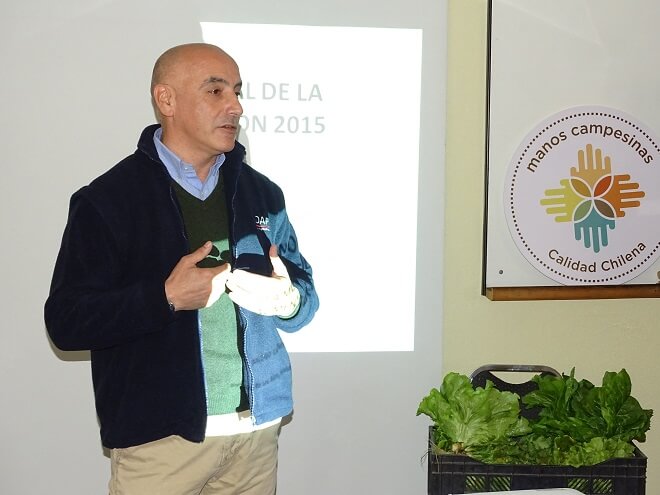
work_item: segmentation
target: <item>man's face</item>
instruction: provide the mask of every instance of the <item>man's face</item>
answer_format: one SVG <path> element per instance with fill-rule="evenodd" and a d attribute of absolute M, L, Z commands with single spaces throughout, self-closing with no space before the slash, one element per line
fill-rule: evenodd
<path fill-rule="evenodd" d="M 243 110 L 238 98 L 242 85 L 238 67 L 230 57 L 221 52 L 207 49 L 201 49 L 191 53 L 181 65 L 178 81 L 175 85 L 176 102 L 173 115 L 170 135 L 179 151 L 191 159 L 216 155 L 230 151 L 234 148 L 239 119 Z"/>

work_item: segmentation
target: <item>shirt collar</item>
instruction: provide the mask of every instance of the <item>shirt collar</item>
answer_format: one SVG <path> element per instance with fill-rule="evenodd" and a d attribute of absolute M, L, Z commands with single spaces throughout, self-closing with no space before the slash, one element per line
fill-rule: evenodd
<path fill-rule="evenodd" d="M 172 178 L 179 181 L 196 177 L 196 173 L 193 166 L 179 158 L 176 154 L 161 142 L 162 132 L 162 127 L 155 131 L 153 140 L 159 157 L 167 169 Z M 225 159 L 225 154 L 221 153 L 217 157 L 209 172 L 208 178 L 217 178 L 219 170 Z"/>

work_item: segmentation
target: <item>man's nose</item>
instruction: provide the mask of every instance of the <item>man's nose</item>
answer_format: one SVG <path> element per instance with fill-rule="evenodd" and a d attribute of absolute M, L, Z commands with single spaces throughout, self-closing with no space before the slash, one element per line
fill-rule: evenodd
<path fill-rule="evenodd" d="M 236 117 L 241 116 L 243 112 L 243 108 L 241 104 L 240 99 L 238 95 L 236 95 L 232 101 L 230 105 L 230 109 L 229 112 L 231 115 L 238 116 Z"/>

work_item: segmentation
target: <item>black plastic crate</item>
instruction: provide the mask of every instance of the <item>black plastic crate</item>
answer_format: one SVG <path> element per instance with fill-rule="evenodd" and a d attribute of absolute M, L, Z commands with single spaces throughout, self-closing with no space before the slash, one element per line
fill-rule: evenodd
<path fill-rule="evenodd" d="M 428 471 L 428 495 L 468 494 L 472 493 L 551 488 L 571 488 L 587 495 L 645 495 L 647 457 L 636 447 L 634 457 L 630 458 L 613 459 L 591 466 L 577 468 L 566 466 L 497 464 L 486 464 L 464 455 L 441 454 L 433 454 L 432 443 L 433 426 L 429 430 Z"/>

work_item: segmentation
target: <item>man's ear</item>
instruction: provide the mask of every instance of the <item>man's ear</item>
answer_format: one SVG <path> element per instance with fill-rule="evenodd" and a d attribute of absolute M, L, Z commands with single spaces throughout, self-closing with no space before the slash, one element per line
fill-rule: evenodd
<path fill-rule="evenodd" d="M 162 116 L 171 117 L 174 111 L 175 97 L 175 91 L 171 86 L 164 84 L 158 84 L 154 86 L 152 97 L 155 105 Z"/>

